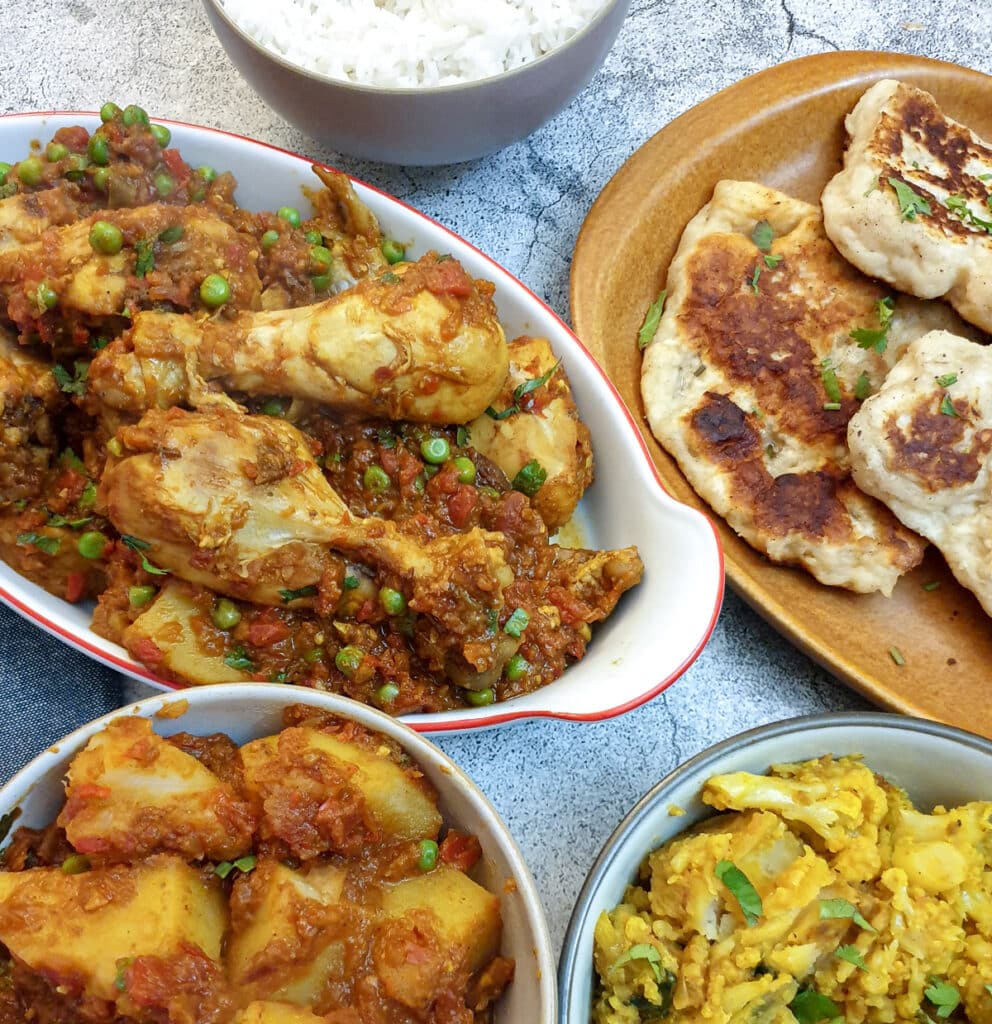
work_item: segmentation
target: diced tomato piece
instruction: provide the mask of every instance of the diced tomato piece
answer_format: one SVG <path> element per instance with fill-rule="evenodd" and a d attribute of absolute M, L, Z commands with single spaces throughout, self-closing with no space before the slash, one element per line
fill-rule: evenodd
<path fill-rule="evenodd" d="M 87 148 L 89 137 L 89 132 L 81 126 L 69 126 L 58 129 L 53 136 L 53 141 L 65 145 L 71 152 L 84 152 Z"/>
<path fill-rule="evenodd" d="M 82 598 L 85 588 L 85 577 L 81 572 L 73 571 L 67 577 L 66 582 L 65 599 L 70 603 L 76 603 Z"/>
<path fill-rule="evenodd" d="M 78 500 L 88 482 L 86 476 L 74 469 L 66 468 L 55 483 L 55 489 L 57 493 L 63 493 L 67 501 L 71 503 Z"/>
<path fill-rule="evenodd" d="M 164 652 L 150 639 L 146 637 L 138 637 L 130 646 L 130 651 L 135 658 L 152 669 L 159 667 L 164 662 Z"/>
<path fill-rule="evenodd" d="M 436 295 L 450 295 L 456 297 L 468 297 L 472 291 L 472 281 L 458 262 L 452 259 L 443 261 L 425 269 L 424 276 L 426 288 Z"/>
<path fill-rule="evenodd" d="M 190 172 L 180 153 L 177 149 L 172 148 L 162 151 L 162 160 L 168 169 L 175 182 L 180 185 L 187 181 L 190 176 Z"/>
<path fill-rule="evenodd" d="M 481 845 L 477 837 L 454 830 L 450 830 L 439 847 L 439 859 L 445 864 L 466 872 L 479 861 L 482 854 Z"/>
<path fill-rule="evenodd" d="M 290 628 L 272 613 L 265 612 L 252 622 L 248 630 L 248 640 L 254 647 L 267 647 L 286 639 L 290 634 Z"/>
<path fill-rule="evenodd" d="M 464 484 L 460 484 L 455 492 L 449 499 L 447 505 L 449 518 L 453 526 L 460 528 L 465 526 L 478 501 L 478 492 L 474 487 Z"/>

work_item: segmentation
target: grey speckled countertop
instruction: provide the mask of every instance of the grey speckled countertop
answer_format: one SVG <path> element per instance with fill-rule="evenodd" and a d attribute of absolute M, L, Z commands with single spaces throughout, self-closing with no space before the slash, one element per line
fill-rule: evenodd
<path fill-rule="evenodd" d="M 0 110 L 95 109 L 105 100 L 140 103 L 152 114 L 231 130 L 327 161 L 405 200 L 452 228 L 519 276 L 566 318 L 570 255 L 583 217 L 600 190 L 630 154 L 669 120 L 719 89 L 771 64 L 828 49 L 885 49 L 933 56 L 992 73 L 992 53 L 987 44 L 987 7 L 976 0 L 918 0 L 867 4 L 844 0 L 634 0 L 625 27 L 605 66 L 579 98 L 535 136 L 486 159 L 455 168 L 399 169 L 353 160 L 322 148 L 281 121 L 248 89 L 222 51 L 197 0 L 152 4 L 131 0 L 6 0 L 0 6 Z M 748 727 L 800 714 L 862 708 L 862 700 L 787 644 L 734 595 L 729 593 L 716 631 L 702 656 L 665 695 L 620 719 L 599 724 L 533 723 L 479 735 L 442 738 L 439 744 L 477 780 L 512 828 L 537 879 L 557 948 L 585 872 L 614 826 L 645 789 L 683 760 L 712 743 Z M 136 694 L 120 689 L 112 672 L 97 668 L 0 608 L 0 700 L 7 713 L 0 725 L 0 766 L 9 771 L 73 726 Z"/>

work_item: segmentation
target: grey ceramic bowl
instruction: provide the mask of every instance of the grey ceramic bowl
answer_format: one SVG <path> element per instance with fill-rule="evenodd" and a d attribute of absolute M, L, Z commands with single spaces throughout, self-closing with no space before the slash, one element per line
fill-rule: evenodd
<path fill-rule="evenodd" d="M 559 964 L 559 1024 L 589 1024 L 593 985 L 593 930 L 600 913 L 618 905 L 647 853 L 715 812 L 698 798 L 704 782 L 713 775 L 736 771 L 766 772 L 770 764 L 810 759 L 823 754 L 863 754 L 871 768 L 906 790 L 916 805 L 928 810 L 938 803 L 952 806 L 974 800 L 992 798 L 992 742 L 954 728 L 927 721 L 881 713 L 844 713 L 798 718 L 757 728 L 726 740 L 691 759 L 652 788 L 629 813 L 610 837 L 584 883 L 568 928 Z M 686 815 L 673 818 L 667 811 L 672 804 L 685 809 Z"/>
<path fill-rule="evenodd" d="M 304 70 L 269 52 L 238 27 L 217 0 L 203 0 L 207 14 L 228 55 L 252 88 L 283 118 L 308 135 L 342 153 L 388 163 L 411 165 L 449 164 L 477 158 L 527 136 L 551 118 L 576 96 L 602 64 L 622 26 L 630 0 L 609 0 L 592 20 L 561 46 L 519 69 L 470 83 L 419 89 L 388 89 L 358 85 Z"/>

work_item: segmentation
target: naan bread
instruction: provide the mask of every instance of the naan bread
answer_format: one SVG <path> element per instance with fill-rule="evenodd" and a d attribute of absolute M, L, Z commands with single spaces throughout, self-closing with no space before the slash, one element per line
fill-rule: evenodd
<path fill-rule="evenodd" d="M 867 400 L 849 423 L 849 439 L 854 480 L 862 489 L 885 503 L 905 525 L 932 541 L 940 550 L 959 583 L 975 593 L 987 613 L 992 615 L 992 426 L 992 349 L 943 331 L 934 331 L 915 341 L 888 376 L 880 392 Z"/>
<path fill-rule="evenodd" d="M 669 272 L 667 303 L 656 335 L 644 352 L 641 387 L 650 427 L 662 445 L 675 457 L 692 486 L 745 540 L 775 561 L 802 566 L 821 582 L 861 592 L 891 592 L 899 576 L 919 563 L 925 545 L 882 505 L 859 491 L 850 478 L 846 437 L 848 421 L 860 404 L 854 395 L 863 374 L 862 389 L 876 389 L 906 344 L 931 328 L 966 328 L 947 306 L 897 296 L 884 353 L 862 348 L 849 337 L 853 328 L 879 328 L 879 302 L 891 293 L 844 262 L 826 238 L 818 208 L 759 185 L 725 180 L 717 185 L 712 201 L 688 224 Z M 767 220 L 774 236 L 766 253 L 751 239 L 757 222 Z M 833 367 L 841 394 L 837 410 L 826 388 L 823 360 Z"/>
<path fill-rule="evenodd" d="M 945 116 L 929 93 L 896 81 L 884 80 L 869 88 L 845 121 L 850 140 L 844 158 L 844 169 L 831 180 L 821 196 L 826 232 L 842 254 L 863 272 L 920 298 L 945 297 L 966 320 L 992 332 L 992 233 L 992 211 L 987 204 L 992 191 L 992 174 L 992 147 L 967 128 Z"/>

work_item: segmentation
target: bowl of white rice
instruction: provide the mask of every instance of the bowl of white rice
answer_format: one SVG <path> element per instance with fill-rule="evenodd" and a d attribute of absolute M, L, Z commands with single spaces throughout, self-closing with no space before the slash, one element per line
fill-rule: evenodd
<path fill-rule="evenodd" d="M 472 160 L 528 136 L 566 106 L 597 72 L 621 28 L 630 0 L 204 0 L 207 13 L 228 55 L 251 86 L 282 117 L 312 137 L 347 155 L 403 165 L 438 165 Z"/>

